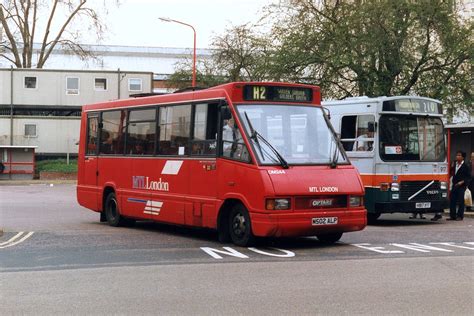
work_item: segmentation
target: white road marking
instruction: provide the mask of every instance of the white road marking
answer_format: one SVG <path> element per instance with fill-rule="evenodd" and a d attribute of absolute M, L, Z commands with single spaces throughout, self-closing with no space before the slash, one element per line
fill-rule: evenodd
<path fill-rule="evenodd" d="M 8 241 L 1 244 L 0 245 L 0 249 L 1 249 L 17 245 L 17 244 L 21 243 L 30 237 L 35 233 L 33 232 L 29 232 L 20 239 L 16 241 L 14 241 L 24 233 L 25 232 L 20 232 L 9 240 Z"/>
<path fill-rule="evenodd" d="M 464 249 L 474 250 L 474 248 L 465 246 L 457 245 L 453 242 L 433 242 L 429 244 L 440 245 L 442 245 L 454 247 Z"/>
<path fill-rule="evenodd" d="M 23 234 L 23 232 L 20 232 L 18 233 L 7 241 L 6 242 L 0 243 L 0 247 L 10 243 L 12 242 Z"/>

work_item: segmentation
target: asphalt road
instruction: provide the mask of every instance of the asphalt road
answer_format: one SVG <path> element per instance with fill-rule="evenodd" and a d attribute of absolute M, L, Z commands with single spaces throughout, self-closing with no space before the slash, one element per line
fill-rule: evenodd
<path fill-rule="evenodd" d="M 364 231 L 345 234 L 339 243 L 328 247 L 320 244 L 316 238 L 270 239 L 260 240 L 255 248 L 244 248 L 217 242 L 216 234 L 211 231 L 140 222 L 134 228 L 114 228 L 98 222 L 98 214 L 76 205 L 74 185 L 36 185 L 32 186 L 0 186 L 0 227 L 4 232 L 0 240 L 0 314 L 185 314 L 374 314 L 469 315 L 474 309 L 474 218 L 466 218 L 462 222 L 410 220 L 406 214 L 383 215 L 377 225 L 368 226 Z"/>

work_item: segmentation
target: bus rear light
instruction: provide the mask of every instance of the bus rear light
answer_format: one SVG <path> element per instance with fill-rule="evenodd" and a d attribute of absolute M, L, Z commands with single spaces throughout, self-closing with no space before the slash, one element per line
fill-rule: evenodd
<path fill-rule="evenodd" d="M 266 202 L 266 209 L 269 210 L 286 210 L 290 209 L 291 203 L 290 204 L 290 199 L 283 198 L 279 198 L 277 199 L 267 199 Z"/>
<path fill-rule="evenodd" d="M 390 187 L 389 184 L 390 183 L 381 183 L 380 186 L 380 190 L 383 191 L 388 191 Z"/>
<path fill-rule="evenodd" d="M 349 207 L 358 207 L 363 205 L 363 197 L 361 196 L 349 196 Z"/>

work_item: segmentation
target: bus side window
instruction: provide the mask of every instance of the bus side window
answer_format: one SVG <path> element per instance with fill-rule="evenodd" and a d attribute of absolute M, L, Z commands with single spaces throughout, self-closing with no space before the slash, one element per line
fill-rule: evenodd
<path fill-rule="evenodd" d="M 241 161 L 247 162 L 251 162 L 250 155 L 237 125 L 233 116 L 227 119 L 223 119 L 222 128 L 222 140 L 221 144 L 222 148 L 222 155 L 225 157 Z"/>
<path fill-rule="evenodd" d="M 345 116 L 342 118 L 341 127 L 341 141 L 345 150 L 348 151 L 352 151 L 356 136 L 356 128 L 357 116 L 353 115 L 349 116 Z"/>
<path fill-rule="evenodd" d="M 129 116 L 129 122 L 127 127 L 126 148 L 126 154 L 135 155 L 153 155 L 155 151 L 156 129 L 156 108 L 147 108 L 149 109 L 131 110 Z"/>
<path fill-rule="evenodd" d="M 374 132 L 373 128 L 375 119 L 373 115 L 360 115 L 358 116 L 352 115 L 350 116 L 343 116 L 341 124 L 341 139 L 343 146 L 346 151 L 373 151 L 374 136 Z M 371 125 L 372 129 L 368 127 Z"/>
<path fill-rule="evenodd" d="M 191 108 L 192 110 L 191 104 L 184 105 L 160 107 L 159 114 L 159 129 L 160 133 L 159 138 L 158 155 L 185 155 L 189 154 L 190 150 Z"/>
<path fill-rule="evenodd" d="M 113 111 L 106 111 L 102 113 L 102 120 L 101 139 L 99 148 L 100 154 L 123 154 L 124 150 L 124 127 L 126 123 L 127 117 L 127 111 L 123 110 L 117 110 Z"/>
<path fill-rule="evenodd" d="M 194 123 L 193 138 L 191 141 L 191 155 L 202 156 L 214 156 L 216 153 L 216 140 L 218 116 L 218 104 L 210 104 L 205 103 L 201 104 L 196 104 L 195 107 Z"/>
<path fill-rule="evenodd" d="M 97 155 L 97 148 L 98 126 L 98 118 L 97 114 L 92 115 L 88 117 L 87 128 L 87 134 L 86 155 Z"/>

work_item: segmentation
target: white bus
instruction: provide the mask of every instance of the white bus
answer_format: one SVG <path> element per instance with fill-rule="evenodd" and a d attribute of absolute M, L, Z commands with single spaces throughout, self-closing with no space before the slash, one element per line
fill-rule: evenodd
<path fill-rule="evenodd" d="M 358 97 L 335 101 L 327 101 L 322 103 L 330 112 L 331 123 L 339 136 L 345 150 L 353 165 L 358 168 L 365 187 L 365 205 L 367 209 L 369 221 L 373 222 L 383 213 L 437 213 L 448 207 L 448 168 L 444 129 L 442 121 L 442 107 L 440 101 L 428 98 L 409 96 L 396 96 L 392 97 Z"/>

